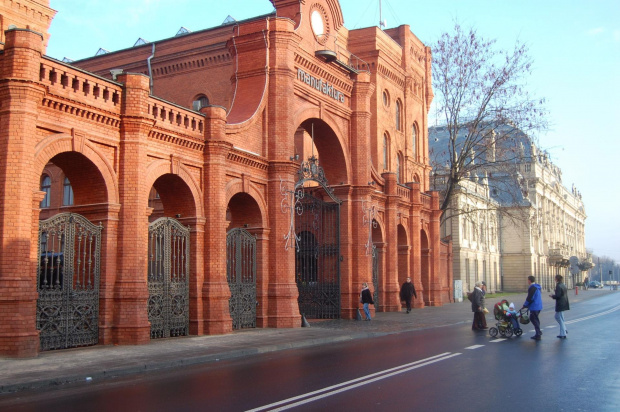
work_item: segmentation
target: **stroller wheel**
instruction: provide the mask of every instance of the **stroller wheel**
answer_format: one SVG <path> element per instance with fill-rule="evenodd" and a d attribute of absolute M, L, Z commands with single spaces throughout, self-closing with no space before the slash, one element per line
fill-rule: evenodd
<path fill-rule="evenodd" d="M 503 337 L 505 336 L 505 330 L 501 329 L 499 329 L 499 335 Z"/>
<path fill-rule="evenodd" d="M 507 328 L 504 333 L 505 337 L 510 338 L 513 334 L 513 330 L 511 328 Z"/>
<path fill-rule="evenodd" d="M 492 327 L 489 329 L 489 333 L 491 337 L 496 337 L 498 333 L 498 329 L 496 327 Z"/>
<path fill-rule="evenodd" d="M 516 336 L 518 337 L 522 335 L 523 332 L 522 329 L 518 329 L 514 331 L 515 335 Z"/>

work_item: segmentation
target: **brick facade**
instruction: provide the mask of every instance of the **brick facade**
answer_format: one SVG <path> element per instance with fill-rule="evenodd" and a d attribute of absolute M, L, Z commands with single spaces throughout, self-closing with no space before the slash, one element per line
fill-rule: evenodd
<path fill-rule="evenodd" d="M 304 1 L 272 0 L 277 13 L 67 64 L 42 56 L 47 29 L 9 29 L 0 59 L 0 212 L 0 310 L 0 353 L 13 356 L 35 356 L 40 344 L 36 328 L 38 220 L 69 210 L 103 225 L 99 311 L 99 343 L 142 344 L 149 342 L 147 263 L 148 223 L 158 216 L 171 217 L 190 227 L 190 334 L 221 334 L 233 330 L 228 301 L 231 295 L 226 278 L 226 232 L 234 227 L 245 227 L 257 238 L 257 327 L 300 327 L 298 292 L 295 276 L 295 248 L 285 248 L 285 237 L 290 227 L 290 214 L 283 213 L 281 186 L 293 187 L 301 163 L 315 152 L 331 189 L 341 202 L 340 315 L 351 320 L 357 311 L 361 284 L 372 280 L 371 259 L 365 246 L 369 239 L 382 251 L 379 283 L 380 311 L 400 310 L 399 285 L 411 274 L 418 293 L 417 307 L 446 304 L 452 300 L 451 245 L 440 243 L 438 196 L 429 192 L 427 113 L 431 100 L 430 51 L 404 26 L 384 31 L 373 28 L 349 31 L 344 27 L 338 0 Z M 41 183 L 44 173 L 52 178 L 50 206 L 41 209 Z M 66 176 L 73 190 L 73 203 L 63 205 L 59 191 Z M 365 226 L 363 205 L 374 205 L 376 227 Z M 323 18 L 324 32 L 311 28 L 309 16 L 316 11 Z M 212 105 L 192 111 L 193 100 L 205 95 Z M 124 69 L 114 80 L 109 69 Z"/>

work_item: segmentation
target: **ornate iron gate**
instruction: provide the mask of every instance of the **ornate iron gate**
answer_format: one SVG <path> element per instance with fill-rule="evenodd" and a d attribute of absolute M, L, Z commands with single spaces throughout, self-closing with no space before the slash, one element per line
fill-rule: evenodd
<path fill-rule="evenodd" d="M 372 247 L 372 274 L 373 292 L 373 296 L 374 304 L 375 308 L 379 308 L 379 279 L 380 275 L 381 261 L 380 250 L 374 244 Z"/>
<path fill-rule="evenodd" d="M 37 327 L 40 331 L 41 350 L 63 349 L 97 344 L 99 339 L 98 322 L 99 298 L 101 226 L 94 225 L 83 216 L 71 213 L 62 213 L 39 223 L 39 243 L 37 288 L 39 295 L 37 302 Z"/>
<path fill-rule="evenodd" d="M 189 242 L 190 230 L 172 218 L 160 218 L 149 225 L 148 264 L 148 288 L 149 292 L 148 309 L 148 315 L 151 326 L 151 339 L 184 336 L 189 334 Z"/>
<path fill-rule="evenodd" d="M 299 200 L 301 213 L 296 217 L 295 230 L 298 240 L 298 247 L 296 255 L 296 280 L 299 292 L 299 305 L 300 311 L 306 318 L 321 319 L 335 319 L 340 317 L 340 204 L 336 202 L 325 202 L 307 191 Z"/>
<path fill-rule="evenodd" d="M 245 229 L 237 228 L 229 231 L 227 235 L 227 279 L 231 293 L 231 297 L 229 303 L 230 314 L 233 322 L 233 329 L 252 328 L 256 328 L 256 308 L 257 304 L 256 295 L 256 238 Z"/>

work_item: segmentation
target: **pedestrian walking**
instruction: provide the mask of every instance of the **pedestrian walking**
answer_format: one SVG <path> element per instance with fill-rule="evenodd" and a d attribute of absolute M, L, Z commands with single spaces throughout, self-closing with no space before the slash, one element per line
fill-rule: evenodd
<path fill-rule="evenodd" d="M 529 308 L 530 314 L 530 319 L 535 328 L 535 335 L 530 338 L 536 340 L 541 340 L 542 332 L 540 329 L 540 325 L 539 314 L 543 307 L 542 302 L 541 290 L 541 286 L 535 282 L 535 277 L 531 275 L 527 277 L 529 286 L 528 289 L 528 294 L 522 308 Z"/>
<path fill-rule="evenodd" d="M 372 298 L 372 295 L 368 287 L 368 283 L 363 283 L 362 286 L 362 290 L 360 296 L 360 301 L 363 305 L 363 309 L 366 317 L 365 321 L 370 321 L 371 317 L 369 307 L 370 303 L 374 305 L 374 302 Z"/>
<path fill-rule="evenodd" d="M 555 318 L 558 323 L 560 327 L 560 334 L 556 337 L 562 339 L 566 339 L 566 329 L 564 320 L 564 316 L 563 312 L 570 309 L 569 304 L 567 289 L 566 285 L 563 282 L 563 276 L 559 275 L 555 275 L 556 284 L 555 293 L 549 296 L 555 300 Z"/>
<path fill-rule="evenodd" d="M 471 302 L 472 312 L 474 312 L 474 317 L 472 325 L 472 330 L 484 330 L 488 329 L 487 325 L 484 311 L 485 307 L 485 294 L 482 289 L 482 282 L 479 281 L 475 283 L 475 287 L 471 295 Z"/>
<path fill-rule="evenodd" d="M 415 288 L 412 282 L 410 277 L 408 277 L 401 287 L 400 293 L 400 297 L 401 301 L 405 301 L 407 310 L 406 309 L 406 313 L 411 313 L 411 307 L 412 297 L 415 297 L 417 300 L 417 296 Z"/>

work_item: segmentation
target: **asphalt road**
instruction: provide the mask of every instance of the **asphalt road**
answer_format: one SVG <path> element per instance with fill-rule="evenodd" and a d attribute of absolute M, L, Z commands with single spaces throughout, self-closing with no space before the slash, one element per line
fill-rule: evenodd
<path fill-rule="evenodd" d="M 542 313 L 543 340 L 537 342 L 531 339 L 531 324 L 526 326 L 524 336 L 505 339 L 494 339 L 484 332 L 472 332 L 469 324 L 430 329 L 299 350 L 284 351 L 250 358 L 88 385 L 83 384 L 41 392 L 25 392 L 0 398 L 0 411 L 176 411 L 309 410 L 315 411 L 382 410 L 454 411 L 458 410 L 547 411 L 620 411 L 620 334 L 618 330 L 620 311 L 620 294 L 611 294 L 579 303 L 566 313 L 568 340 L 557 339 L 558 329 L 551 309 Z"/>

